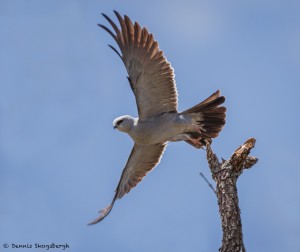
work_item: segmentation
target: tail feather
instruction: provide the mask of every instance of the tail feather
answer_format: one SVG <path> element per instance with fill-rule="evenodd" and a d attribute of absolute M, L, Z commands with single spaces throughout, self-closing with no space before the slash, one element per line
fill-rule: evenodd
<path fill-rule="evenodd" d="M 203 110 L 208 107 L 216 107 L 221 104 L 224 103 L 225 99 L 225 97 L 224 96 L 220 96 L 220 92 L 218 89 L 217 91 L 203 101 L 196 105 L 191 108 L 188 109 L 182 112 L 183 113 L 194 113 L 201 112 L 201 110 Z"/>
<path fill-rule="evenodd" d="M 192 141 L 187 140 L 186 142 L 193 145 L 194 147 L 199 148 L 203 145 L 205 139 L 209 139 L 217 137 L 225 124 L 226 112 L 226 108 L 220 105 L 224 103 L 225 97 L 220 95 L 220 91 L 218 90 L 209 97 L 203 101 L 189 109 L 185 110 L 182 114 L 200 114 L 201 119 L 197 121 L 199 125 L 200 132 L 188 132 L 192 139 L 199 139 L 199 144 L 195 145 Z"/>

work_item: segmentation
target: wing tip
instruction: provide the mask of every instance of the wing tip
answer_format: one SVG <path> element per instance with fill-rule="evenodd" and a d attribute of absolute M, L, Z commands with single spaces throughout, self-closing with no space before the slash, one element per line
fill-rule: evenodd
<path fill-rule="evenodd" d="M 93 225 L 101 221 L 109 214 L 112 209 L 113 205 L 113 203 L 112 203 L 105 208 L 99 211 L 100 215 L 95 219 L 88 223 L 87 225 Z"/>
<path fill-rule="evenodd" d="M 113 10 L 113 12 L 114 12 L 116 16 L 121 16 L 117 10 Z"/>
<path fill-rule="evenodd" d="M 101 14 L 108 22 L 110 19 L 105 13 L 101 13 Z"/>

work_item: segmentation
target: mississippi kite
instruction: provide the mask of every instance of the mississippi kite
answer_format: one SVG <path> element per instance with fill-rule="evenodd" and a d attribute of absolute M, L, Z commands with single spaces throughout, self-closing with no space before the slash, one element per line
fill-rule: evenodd
<path fill-rule="evenodd" d="M 111 45 L 110 46 L 118 55 L 123 62 L 129 75 L 128 78 L 130 86 L 135 96 L 139 118 L 134 118 L 127 115 L 116 118 L 113 123 L 114 128 L 126 133 L 133 139 L 134 145 L 128 160 L 123 171 L 112 201 L 110 205 L 100 211 L 100 216 L 89 224 L 94 224 L 102 220 L 108 215 L 112 208 L 116 199 L 120 199 L 141 181 L 146 174 L 150 171 L 158 164 L 169 141 L 185 141 L 196 148 L 201 148 L 204 144 L 204 140 L 217 137 L 225 123 L 225 116 L 226 108 L 220 105 L 225 101 L 225 97 L 220 95 L 219 90 L 206 99 L 193 107 L 182 112 L 177 112 L 177 91 L 175 82 L 173 69 L 158 46 L 158 44 L 146 28 L 141 28 L 137 21 L 133 24 L 127 16 L 121 17 L 119 13 L 114 11 L 120 24 L 120 29 L 106 14 L 102 14 L 112 27 L 114 32 L 102 24 L 98 24 L 112 36 L 120 49 L 121 53 Z"/>

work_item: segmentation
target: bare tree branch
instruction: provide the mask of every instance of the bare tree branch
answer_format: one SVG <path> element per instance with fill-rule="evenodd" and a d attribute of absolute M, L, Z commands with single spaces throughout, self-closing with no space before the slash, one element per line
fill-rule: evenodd
<path fill-rule="evenodd" d="M 220 163 L 217 157 L 212 150 L 209 142 L 207 140 L 206 145 L 207 159 L 212 175 L 213 180 L 216 182 L 216 195 L 218 199 L 219 211 L 221 217 L 223 234 L 222 245 L 219 251 L 224 252 L 246 252 L 243 242 L 243 237 L 238 196 L 236 183 L 238 178 L 242 173 L 244 169 L 249 169 L 259 160 L 255 157 L 249 156 L 251 150 L 255 145 L 255 139 L 250 137 L 244 144 L 237 148 L 230 158 Z"/>
<path fill-rule="evenodd" d="M 212 185 L 204 175 L 201 171 L 200 174 L 201 176 L 205 181 L 215 194 L 216 196 L 216 191 Z"/>

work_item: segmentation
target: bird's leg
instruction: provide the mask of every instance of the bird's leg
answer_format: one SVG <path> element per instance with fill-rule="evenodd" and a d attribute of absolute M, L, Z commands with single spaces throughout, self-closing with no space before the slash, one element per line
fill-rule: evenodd
<path fill-rule="evenodd" d="M 188 139 L 191 143 L 192 142 L 193 145 L 197 148 L 199 148 L 203 146 L 203 143 L 200 142 L 203 140 L 201 136 L 195 138 L 191 137 Z"/>

